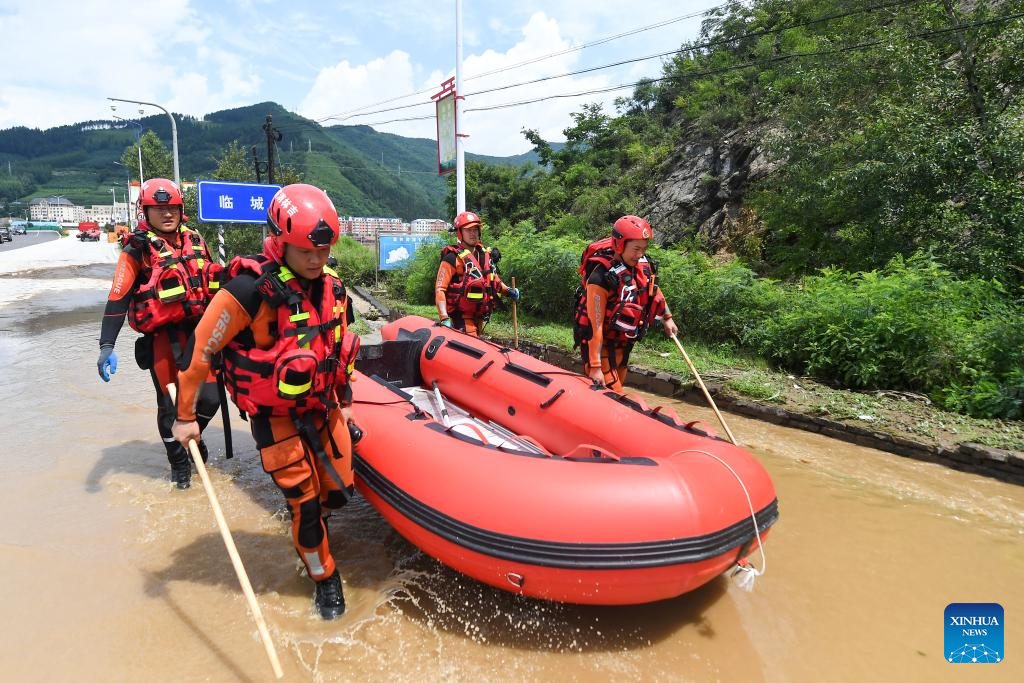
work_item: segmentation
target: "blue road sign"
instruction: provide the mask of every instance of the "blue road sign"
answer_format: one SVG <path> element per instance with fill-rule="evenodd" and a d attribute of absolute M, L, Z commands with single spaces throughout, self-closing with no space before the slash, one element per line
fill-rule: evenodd
<path fill-rule="evenodd" d="M 380 234 L 378 238 L 379 242 L 379 270 L 385 270 L 398 269 L 410 263 L 417 250 L 424 245 L 442 243 L 443 237 L 439 235 L 404 235 Z"/>
<path fill-rule="evenodd" d="M 247 223 L 264 223 L 266 219 L 266 212 L 271 200 L 282 186 L 263 184 L 199 180 L 197 184 L 198 188 L 198 213 L 200 222 Z"/>

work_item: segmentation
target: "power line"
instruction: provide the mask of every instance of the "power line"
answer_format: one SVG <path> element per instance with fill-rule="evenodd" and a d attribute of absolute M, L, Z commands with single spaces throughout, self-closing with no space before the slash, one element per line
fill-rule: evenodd
<path fill-rule="evenodd" d="M 578 75 L 638 62 L 697 50 L 710 48 L 773 34 L 870 12 L 919 3 L 927 0 L 895 0 L 895 1 L 808 20 L 780 27 L 749 32 L 735 37 L 710 40 L 692 45 L 682 49 L 676 49 L 654 54 L 544 77 L 467 93 L 466 98 L 561 78 Z M 431 105 L 433 102 L 418 102 L 362 113 L 354 113 L 347 116 L 336 115 L 319 120 L 335 119 L 341 120 Z"/>
<path fill-rule="evenodd" d="M 468 108 L 464 112 L 484 111 L 522 106 L 549 100 L 577 97 L 594 94 L 600 94 L 633 87 L 647 83 L 656 83 L 665 81 L 686 80 L 760 66 L 778 63 L 802 58 L 824 56 L 864 50 L 886 43 L 888 39 L 878 39 L 848 46 L 826 50 L 791 53 L 762 60 L 755 60 L 730 66 L 667 76 L 572 93 L 562 93 L 530 99 L 487 106 Z M 987 20 L 969 23 L 953 27 L 908 34 L 907 38 L 927 38 L 967 29 L 1007 22 L 1024 17 L 1024 11 Z M 433 119 L 435 116 L 410 117 L 361 124 L 366 126 L 384 125 L 390 123 Z"/>
<path fill-rule="evenodd" d="M 620 38 L 658 28 L 687 19 L 707 14 L 726 7 L 731 3 L 726 2 L 700 11 L 682 15 L 613 35 L 598 39 L 573 47 L 539 56 L 497 69 L 466 77 L 464 81 L 472 80 L 488 76 L 496 73 L 508 71 L 541 61 L 609 42 Z M 339 118 L 365 109 L 411 97 L 433 91 L 437 87 L 430 87 L 406 94 L 375 102 L 349 110 L 317 119 L 318 122 Z"/>

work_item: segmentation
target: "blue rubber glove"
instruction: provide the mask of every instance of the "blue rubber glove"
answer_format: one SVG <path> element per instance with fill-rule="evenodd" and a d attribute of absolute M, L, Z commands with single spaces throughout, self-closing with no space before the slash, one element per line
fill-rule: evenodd
<path fill-rule="evenodd" d="M 520 299 L 520 289 L 512 287 L 508 289 L 508 294 L 513 300 L 518 302 Z"/>
<path fill-rule="evenodd" d="M 451 328 L 452 327 L 452 323 L 450 318 L 446 318 L 446 319 L 440 321 L 440 325 Z"/>
<path fill-rule="evenodd" d="M 118 358 L 113 346 L 104 346 L 100 348 L 100 353 L 97 364 L 99 375 L 104 382 L 110 382 L 110 375 L 116 374 Z"/>

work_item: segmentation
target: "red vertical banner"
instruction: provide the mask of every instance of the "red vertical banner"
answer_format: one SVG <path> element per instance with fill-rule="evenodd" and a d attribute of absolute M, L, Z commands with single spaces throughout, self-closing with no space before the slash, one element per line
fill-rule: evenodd
<path fill-rule="evenodd" d="M 438 175 L 445 175 L 456 170 L 457 164 L 457 151 L 456 142 L 457 132 L 455 79 L 451 78 L 441 84 L 441 90 L 430 98 L 435 101 L 436 111 L 438 158 Z"/>

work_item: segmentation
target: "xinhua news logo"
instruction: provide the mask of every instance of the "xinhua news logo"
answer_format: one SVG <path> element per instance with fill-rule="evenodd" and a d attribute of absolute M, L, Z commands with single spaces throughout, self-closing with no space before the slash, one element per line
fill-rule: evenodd
<path fill-rule="evenodd" d="M 999 663 L 1004 657 L 1004 611 L 1002 606 L 996 603 L 952 603 L 946 607 L 944 615 L 944 635 L 945 653 L 947 661 L 953 663 Z"/>

